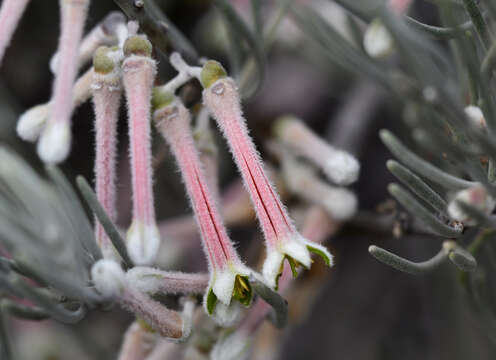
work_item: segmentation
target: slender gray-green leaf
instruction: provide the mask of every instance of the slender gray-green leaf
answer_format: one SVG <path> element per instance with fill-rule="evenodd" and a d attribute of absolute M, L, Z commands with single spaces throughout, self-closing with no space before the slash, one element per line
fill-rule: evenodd
<path fill-rule="evenodd" d="M 438 194 L 428 185 L 420 178 L 408 169 L 397 162 L 393 160 L 387 161 L 387 166 L 391 173 L 395 176 L 417 195 L 442 214 L 445 214 L 446 212 L 447 205 L 443 198 Z"/>
<path fill-rule="evenodd" d="M 183 55 L 186 59 L 194 62 L 198 61 L 198 55 L 194 47 L 191 43 L 164 14 L 160 8 L 153 0 L 149 0 L 143 1 L 143 6 L 136 6 L 135 3 L 138 3 L 134 0 L 113 0 L 129 18 L 138 21 L 140 25 L 140 29 L 145 33 L 156 48 L 166 57 L 170 53 L 169 48 L 169 41 L 174 49 Z"/>
<path fill-rule="evenodd" d="M 418 218 L 435 233 L 446 238 L 458 238 L 462 233 L 462 229 L 455 228 L 444 223 L 435 215 L 421 204 L 410 194 L 398 185 L 393 183 L 388 186 L 388 190 L 393 197 L 412 215 Z"/>
<path fill-rule="evenodd" d="M 477 183 L 461 179 L 445 172 L 419 157 L 402 144 L 392 133 L 387 130 L 380 130 L 380 137 L 383 142 L 388 148 L 402 163 L 406 164 L 417 173 L 437 184 L 449 190 L 459 190 L 476 185 Z"/>
<path fill-rule="evenodd" d="M 228 0 L 215 0 L 215 4 L 223 16 L 226 22 L 229 24 L 230 30 L 237 33 L 239 38 L 243 38 L 249 46 L 249 51 L 253 55 L 256 62 L 258 71 L 257 74 L 258 75 L 253 87 L 243 95 L 246 96 L 250 96 L 254 94 L 262 84 L 265 76 L 265 58 L 263 48 L 263 42 L 257 40 L 257 38 L 244 21 L 238 14 Z"/>
<path fill-rule="evenodd" d="M 99 202 L 96 195 L 87 182 L 82 176 L 77 176 L 77 184 L 81 193 L 89 206 L 95 214 L 115 248 L 125 263 L 128 268 L 132 267 L 133 263 L 128 254 L 125 243 L 112 221 Z"/>
<path fill-rule="evenodd" d="M 443 247 L 435 256 L 428 260 L 423 262 L 413 262 L 374 245 L 371 245 L 368 250 L 371 255 L 381 262 L 394 268 L 400 271 L 415 275 L 420 275 L 430 273 L 445 261 L 448 257 L 448 253 Z"/>
<path fill-rule="evenodd" d="M 38 321 L 40 320 L 44 320 L 50 317 L 47 312 L 40 308 L 31 306 L 31 307 L 19 304 L 11 300 L 7 299 L 3 299 L 0 303 L 0 307 L 3 312 L 8 313 L 19 318 Z"/>
<path fill-rule="evenodd" d="M 457 246 L 449 252 L 449 259 L 461 270 L 465 272 L 474 272 L 477 266 L 477 262 L 475 258 L 469 252 L 462 248 Z"/>
<path fill-rule="evenodd" d="M 279 295 L 279 294 L 268 287 L 263 283 L 255 278 L 254 276 L 250 276 L 250 283 L 254 290 L 256 294 L 260 296 L 263 300 L 273 308 L 275 314 L 274 325 L 279 328 L 285 327 L 287 323 L 288 311 L 288 305 L 286 300 Z"/>

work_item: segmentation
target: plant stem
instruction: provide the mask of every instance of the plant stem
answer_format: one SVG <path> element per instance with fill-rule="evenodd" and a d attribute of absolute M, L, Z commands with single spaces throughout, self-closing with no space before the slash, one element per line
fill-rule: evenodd
<path fill-rule="evenodd" d="M 485 48 L 489 48 L 491 43 L 491 36 L 488 28 L 485 22 L 481 12 L 478 6 L 474 0 L 463 0 L 463 3 L 466 10 L 471 19 L 475 29 L 482 43 Z"/>

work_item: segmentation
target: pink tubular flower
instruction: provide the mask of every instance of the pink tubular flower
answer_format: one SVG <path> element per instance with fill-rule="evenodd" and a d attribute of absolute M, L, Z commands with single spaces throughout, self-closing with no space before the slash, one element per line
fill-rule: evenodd
<path fill-rule="evenodd" d="M 78 67 L 78 55 L 81 38 L 89 4 L 89 0 L 60 0 L 61 14 L 61 35 L 59 43 L 60 62 L 54 85 L 51 115 L 39 141 L 37 150 L 40 157 L 44 162 L 51 163 L 58 163 L 66 159 L 69 153 L 71 143 L 70 120 L 73 108 L 72 97 L 72 89 L 76 78 Z"/>
<path fill-rule="evenodd" d="M 137 265 L 150 265 L 155 259 L 160 243 L 160 236 L 156 224 L 153 197 L 152 172 L 151 164 L 150 113 L 151 96 L 156 70 L 156 62 L 151 58 L 152 46 L 145 36 L 135 35 L 127 39 L 124 46 L 125 59 L 123 65 L 123 81 L 128 104 L 129 130 L 133 196 L 133 219 L 127 235 L 127 244 L 129 255 Z"/>
<path fill-rule="evenodd" d="M 92 87 L 95 116 L 96 144 L 95 174 L 96 178 L 95 184 L 97 197 L 110 218 L 115 221 L 116 217 L 115 196 L 115 183 L 116 179 L 115 172 L 116 142 L 116 133 L 119 111 L 120 100 L 122 95 L 121 84 L 120 64 L 122 60 L 122 52 L 118 50 L 112 50 L 106 47 L 99 47 L 95 53 L 94 60 L 94 71 Z M 111 242 L 100 223 L 96 220 L 95 233 L 97 241 L 105 258 L 115 258 L 116 254 Z"/>
<path fill-rule="evenodd" d="M 274 127 L 275 136 L 297 154 L 304 157 L 323 170 L 328 178 L 337 184 L 342 185 L 348 185 L 356 181 L 359 175 L 360 165 L 354 156 L 344 151 L 335 148 L 326 142 L 305 125 L 305 123 L 299 119 L 291 116 L 286 116 L 277 120 Z"/>
<path fill-rule="evenodd" d="M 195 146 L 190 126 L 190 114 L 183 104 L 170 93 L 163 94 L 158 91 L 154 96 L 154 121 L 158 129 L 170 146 L 176 158 L 182 174 L 201 233 L 204 247 L 210 265 L 210 278 L 209 287 L 205 294 L 204 305 L 207 313 L 213 314 L 218 299 L 224 306 L 229 306 L 233 297 L 244 305 L 249 305 L 252 297 L 252 291 L 248 279 L 250 271 L 241 261 L 231 241 L 228 236 L 202 168 L 197 150 Z"/>
<path fill-rule="evenodd" d="M 35 106 L 29 109 L 20 116 L 18 121 L 16 130 L 19 137 L 26 141 L 35 142 L 39 137 L 45 127 L 51 111 L 51 102 L 46 103 Z M 72 105 L 74 109 L 76 108 L 88 100 L 91 96 L 91 84 L 93 76 L 93 69 L 91 68 L 78 78 L 74 85 L 72 93 Z"/>
<path fill-rule="evenodd" d="M 282 270 L 282 265 L 285 257 L 293 269 L 300 265 L 309 268 L 311 264 L 310 252 L 314 252 L 322 256 L 330 266 L 332 257 L 326 249 L 305 239 L 299 234 L 288 215 L 277 194 L 265 173 L 262 162 L 248 133 L 245 120 L 242 115 L 238 92 L 233 80 L 226 76 L 226 72 L 218 62 L 209 61 L 204 65 L 201 75 L 201 81 L 204 88 L 203 97 L 204 102 L 217 122 L 224 135 L 227 139 L 235 160 L 251 197 L 266 240 L 267 255 L 263 268 L 263 274 L 268 284 L 272 287 L 277 288 L 277 282 Z"/>
<path fill-rule="evenodd" d="M 79 49 L 78 62 L 78 67 L 80 67 L 92 59 L 94 53 L 99 46 L 113 46 L 118 44 L 118 34 L 121 29 L 127 32 L 127 28 L 124 15 L 117 11 L 110 13 L 87 34 L 81 41 Z M 52 56 L 50 63 L 50 68 L 53 73 L 56 73 L 60 56 L 58 52 Z"/>
<path fill-rule="evenodd" d="M 27 6 L 30 0 L 3 0 L 0 10 L 0 65 L 2 61 L 5 51 L 9 44 L 19 21 Z"/>

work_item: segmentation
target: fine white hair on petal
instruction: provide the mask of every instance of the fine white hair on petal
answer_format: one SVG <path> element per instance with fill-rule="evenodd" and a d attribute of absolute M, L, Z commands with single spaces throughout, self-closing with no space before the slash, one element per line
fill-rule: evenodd
<path fill-rule="evenodd" d="M 262 273 L 268 286 L 272 288 L 276 288 L 276 279 L 280 272 L 281 264 L 284 259 L 284 254 L 280 252 L 275 249 L 268 249 L 267 255 L 263 265 Z"/>
<path fill-rule="evenodd" d="M 91 273 L 93 282 L 97 290 L 104 296 L 109 298 L 118 296 L 122 291 L 125 285 L 125 274 L 119 264 L 112 260 L 106 259 L 101 259 L 92 266 Z"/>
<path fill-rule="evenodd" d="M 135 264 L 140 265 L 149 265 L 153 263 L 156 257 L 160 243 L 160 235 L 158 229 L 155 225 L 146 225 L 138 221 L 134 221 L 127 234 L 127 248 L 129 255 Z"/>
<path fill-rule="evenodd" d="M 281 242 L 281 251 L 285 254 L 289 256 L 300 263 L 307 268 L 311 266 L 311 256 L 306 244 L 306 240 L 301 235 L 297 234 L 287 240 Z"/>
<path fill-rule="evenodd" d="M 37 148 L 38 155 L 45 163 L 54 164 L 60 163 L 66 159 L 70 151 L 71 139 L 70 123 L 67 121 L 60 121 L 51 124 L 46 127 L 42 133 Z"/>
<path fill-rule="evenodd" d="M 49 114 L 49 104 L 42 104 L 33 107 L 22 114 L 19 119 L 17 125 L 16 130 L 19 137 L 25 141 L 34 142 L 38 139 L 44 128 Z"/>
<path fill-rule="evenodd" d="M 348 185 L 355 182 L 358 178 L 360 170 L 360 165 L 356 158 L 352 155 L 344 151 L 340 150 L 336 150 L 332 157 L 331 157 L 326 161 L 324 170 L 328 178 L 337 184 L 342 185 Z"/>
<path fill-rule="evenodd" d="M 245 360 L 249 358 L 250 352 L 249 350 L 251 342 L 249 337 L 240 331 L 236 331 L 222 338 L 216 343 L 211 352 L 210 357 L 211 360 Z"/>
<path fill-rule="evenodd" d="M 366 51 L 371 57 L 376 58 L 382 58 L 386 57 L 391 54 L 394 46 L 394 42 L 392 37 L 387 29 L 379 19 L 376 19 L 371 22 L 366 31 L 364 37 L 364 47 Z"/>
<path fill-rule="evenodd" d="M 230 304 L 234 287 L 235 280 L 237 273 L 228 267 L 227 267 L 222 271 L 217 271 L 215 279 L 212 285 L 212 289 L 214 293 L 217 297 L 219 301 L 226 305 Z"/>
<path fill-rule="evenodd" d="M 213 320 L 219 325 L 223 327 L 230 327 L 235 325 L 240 318 L 242 312 L 242 308 L 240 303 L 236 301 L 232 301 L 229 305 L 225 305 L 225 304 L 221 302 L 217 302 L 214 310 L 212 316 Z"/>

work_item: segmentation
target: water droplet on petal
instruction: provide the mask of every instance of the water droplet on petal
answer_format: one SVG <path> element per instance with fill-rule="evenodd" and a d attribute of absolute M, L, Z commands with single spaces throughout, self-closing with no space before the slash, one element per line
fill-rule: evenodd
<path fill-rule="evenodd" d="M 223 83 L 218 83 L 212 87 L 212 92 L 218 95 L 222 95 L 225 89 L 225 87 Z"/>

